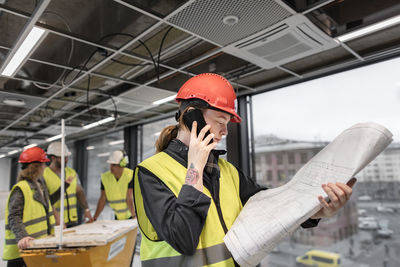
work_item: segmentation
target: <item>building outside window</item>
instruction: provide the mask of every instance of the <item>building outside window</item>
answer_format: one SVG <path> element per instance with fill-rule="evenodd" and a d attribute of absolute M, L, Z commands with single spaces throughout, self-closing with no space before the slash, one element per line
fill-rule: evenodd
<path fill-rule="evenodd" d="M 273 253 L 263 261 L 272 266 L 277 262 L 285 266 L 293 266 L 296 256 L 304 255 L 305 251 L 316 248 L 341 254 L 342 261 L 354 266 L 399 266 L 400 260 L 398 254 L 400 238 L 400 169 L 400 88 L 398 72 L 400 68 L 400 58 L 387 61 L 348 71 L 252 96 L 255 163 L 256 182 L 267 186 L 278 187 L 288 182 L 301 167 L 344 130 L 357 123 L 373 121 L 386 127 L 394 134 L 394 142 L 362 171 L 355 176 L 358 180 L 350 201 L 334 218 L 322 219 L 317 228 L 312 230 L 300 228 L 278 246 L 279 255 Z M 277 174 L 276 180 L 270 180 L 272 172 Z M 287 175 L 287 179 L 281 178 Z"/>

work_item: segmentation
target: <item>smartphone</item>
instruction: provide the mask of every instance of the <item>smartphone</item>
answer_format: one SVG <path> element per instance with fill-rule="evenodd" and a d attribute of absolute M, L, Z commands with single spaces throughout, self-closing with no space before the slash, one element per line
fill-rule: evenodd
<path fill-rule="evenodd" d="M 199 109 L 192 109 L 190 110 L 189 110 L 183 114 L 183 121 L 184 123 L 188 128 L 191 132 L 193 120 L 197 122 L 197 135 L 199 135 L 200 131 L 206 126 L 206 122 L 205 121 L 201 110 Z M 203 139 L 209 134 L 210 134 L 210 131 L 208 130 L 205 135 Z M 212 141 L 211 139 L 211 141 L 210 144 Z"/>

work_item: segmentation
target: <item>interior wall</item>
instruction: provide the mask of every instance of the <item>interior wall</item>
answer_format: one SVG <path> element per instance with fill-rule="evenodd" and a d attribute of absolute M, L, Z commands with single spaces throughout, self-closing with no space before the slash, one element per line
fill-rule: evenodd
<path fill-rule="evenodd" d="M 11 163 L 11 159 L 9 158 L 2 158 L 4 159 L 0 159 L 0 168 L 1 172 L 0 181 L 0 192 L 3 191 L 9 191 L 10 177 Z"/>

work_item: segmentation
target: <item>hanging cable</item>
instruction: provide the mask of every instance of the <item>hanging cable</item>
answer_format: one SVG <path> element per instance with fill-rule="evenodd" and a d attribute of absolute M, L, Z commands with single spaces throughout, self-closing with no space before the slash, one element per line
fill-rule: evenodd
<path fill-rule="evenodd" d="M 203 42 L 203 40 L 199 40 L 199 41 L 184 49 L 180 51 L 179 52 L 179 53 L 166 58 L 162 60 L 162 62 L 166 62 L 181 55 L 186 52 L 192 49 L 202 42 Z"/>
<path fill-rule="evenodd" d="M 76 69 L 80 67 L 78 66 L 73 68 L 67 72 L 63 79 L 62 84 L 65 88 L 65 86 L 69 86 L 73 81 L 75 81 L 86 67 L 89 62 L 92 58 L 97 52 L 97 50 L 94 50 L 85 61 L 85 62 L 82 67 L 81 67 L 76 75 L 71 80 L 67 85 L 66 81 L 67 77 Z"/>
<path fill-rule="evenodd" d="M 151 65 L 150 63 L 138 64 L 125 62 L 114 59 L 111 59 L 111 61 L 112 61 L 119 64 L 129 66 L 146 66 Z"/>
<path fill-rule="evenodd" d="M 65 74 L 62 81 L 62 86 L 67 86 L 79 77 L 83 70 L 86 69 L 87 65 L 92 58 L 97 52 L 101 52 L 103 56 L 108 56 L 108 52 L 104 49 L 99 48 L 94 50 L 85 61 L 83 65 L 79 70 L 77 74 L 73 77 L 69 83 L 66 82 L 67 79 L 72 72 L 79 68 L 80 66 L 74 67 Z M 156 73 L 159 82 L 159 72 L 160 56 L 162 49 L 163 44 L 169 32 L 171 31 L 172 27 L 170 27 L 164 35 L 160 45 L 157 64 L 149 48 L 144 42 L 139 39 L 138 42 L 145 48 L 151 59 L 153 63 L 154 69 Z M 92 118 L 93 116 L 90 108 L 89 101 L 89 93 L 91 78 L 90 73 L 88 76 L 88 80 L 86 94 L 86 106 Z M 118 112 L 117 107 L 113 98 L 109 92 L 98 89 L 99 91 L 104 92 L 108 94 L 114 106 L 115 127 L 117 124 L 117 120 Z M 125 33 L 113 33 L 104 36 L 100 38 L 100 42 L 109 37 L 118 35 L 125 36 L 129 37 L 133 39 L 136 38 L 133 35 Z M 132 66 L 144 66 L 150 64 L 138 64 L 122 62 L 114 59 L 110 59 L 117 63 Z"/>
<path fill-rule="evenodd" d="M 160 45 L 158 53 L 157 66 L 157 78 L 158 82 L 160 82 L 159 77 L 160 60 L 161 53 L 164 42 L 168 34 L 173 28 L 172 25 L 166 32 L 163 37 L 161 42 Z"/>
<path fill-rule="evenodd" d="M 60 81 L 64 76 L 67 70 L 65 69 L 64 69 L 57 80 L 51 84 L 46 86 L 47 85 L 43 85 L 37 82 L 33 82 L 33 84 L 37 87 L 41 89 L 47 90 L 50 89 L 59 83 Z M 65 18 L 58 14 L 58 13 L 51 11 L 44 11 L 43 14 L 51 14 L 57 17 L 63 22 L 66 27 L 68 31 L 72 33 L 71 29 L 68 23 L 65 19 Z M 71 39 L 71 47 L 69 55 L 67 60 L 66 65 L 69 66 L 74 52 L 74 41 L 75 40 Z"/>
<path fill-rule="evenodd" d="M 104 93 L 108 94 L 108 95 L 110 99 L 113 104 L 114 108 L 114 117 L 115 119 L 113 128 L 115 128 L 117 125 L 117 121 L 118 111 L 117 106 L 110 92 L 98 88 L 97 90 Z"/>
<path fill-rule="evenodd" d="M 157 67 L 156 62 L 150 50 L 146 44 L 139 39 L 138 42 L 145 48 L 151 59 L 153 63 L 154 69 L 157 75 Z M 101 38 L 100 37 L 100 42 L 107 38 L 114 36 L 118 36 L 118 35 L 122 36 L 126 36 L 131 38 L 132 39 L 136 38 L 132 35 L 127 33 L 112 33 L 107 35 L 106 35 Z M 114 62 L 125 65 L 130 65 L 130 63 L 127 63 L 111 59 L 114 61 Z M 108 56 L 108 52 L 106 50 L 104 56 Z M 136 66 L 145 66 L 144 64 L 140 64 Z M 124 46 L 125 44 L 121 46 L 118 49 Z M 149 65 L 148 63 L 145 65 Z M 135 66 L 137 65 L 132 65 Z"/>

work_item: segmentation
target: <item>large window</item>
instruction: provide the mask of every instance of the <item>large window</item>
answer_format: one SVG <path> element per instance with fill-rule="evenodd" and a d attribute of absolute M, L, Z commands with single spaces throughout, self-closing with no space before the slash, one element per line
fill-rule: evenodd
<path fill-rule="evenodd" d="M 87 194 L 87 198 L 92 214 L 94 214 L 100 194 L 101 186 L 101 174 L 109 170 L 109 164 L 107 163 L 107 159 L 113 151 L 123 149 L 124 145 L 123 130 L 115 132 L 103 136 L 94 138 L 89 140 L 86 149 L 88 153 L 88 173 L 86 189 Z M 110 207 L 107 204 L 99 218 L 100 220 L 105 219 L 113 219 L 114 217 L 113 213 Z"/>
<path fill-rule="evenodd" d="M 174 118 L 170 118 L 166 119 L 147 124 L 143 125 L 142 130 L 142 160 L 143 160 L 155 154 L 156 150 L 155 147 L 155 143 L 159 136 L 161 132 L 166 126 L 174 125 L 178 124 L 177 123 Z"/>
<path fill-rule="evenodd" d="M 400 58 L 387 61 L 261 94 L 252 97 L 253 105 L 253 114 L 256 179 L 259 183 L 272 187 L 280 186 L 288 182 L 302 166 L 346 128 L 360 122 L 376 122 L 388 128 L 394 135 L 394 142 L 361 172 L 357 176 L 358 180 L 351 200 L 339 214 L 332 218 L 322 220 L 316 229 L 299 229 L 288 239 L 282 242 L 274 253 L 267 257 L 264 262 L 271 266 L 278 262 L 285 266 L 293 266 L 297 256 L 301 256 L 311 249 L 319 249 L 339 253 L 345 266 L 400 266 L 398 255 L 400 239 L 400 204 L 400 136 Z"/>

